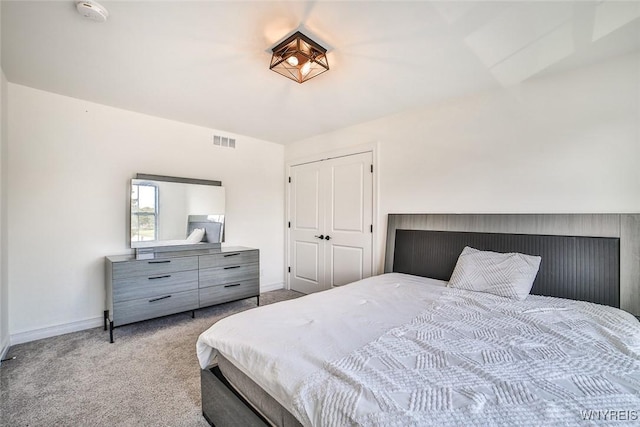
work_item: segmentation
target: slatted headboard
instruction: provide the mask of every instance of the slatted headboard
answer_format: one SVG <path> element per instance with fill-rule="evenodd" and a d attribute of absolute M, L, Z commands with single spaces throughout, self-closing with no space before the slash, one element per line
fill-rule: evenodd
<path fill-rule="evenodd" d="M 398 229 L 396 233 L 395 249 L 393 271 L 411 274 L 449 281 L 459 255 L 466 245 L 477 249 L 499 252 L 519 252 L 542 257 L 540 268 L 531 292 L 535 294 L 583 300 L 620 308 L 619 289 L 619 238 L 602 238 L 489 233 L 411 230 Z"/>
<path fill-rule="evenodd" d="M 622 308 L 636 315 L 640 314 L 640 215 L 604 214 L 596 215 L 576 214 L 570 215 L 466 214 L 390 214 L 388 220 L 387 249 L 385 271 L 396 271 L 444 280 L 449 280 L 458 257 L 464 246 L 499 252 L 518 252 L 541 256 L 543 260 L 531 293 L 589 301 Z"/>

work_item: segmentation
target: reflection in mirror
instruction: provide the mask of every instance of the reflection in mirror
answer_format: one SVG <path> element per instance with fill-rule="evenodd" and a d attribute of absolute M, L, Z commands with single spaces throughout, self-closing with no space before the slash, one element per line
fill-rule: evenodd
<path fill-rule="evenodd" d="M 130 217 L 131 231 L 131 248 L 202 244 L 200 243 L 218 244 L 224 241 L 224 225 L 225 191 L 220 182 L 139 174 L 137 178 L 131 180 L 131 213 Z"/>
<path fill-rule="evenodd" d="M 156 184 L 149 182 L 132 182 L 131 201 L 131 242 L 152 241 L 158 239 L 157 231 L 158 227 L 157 221 L 158 205 L 158 188 Z"/>

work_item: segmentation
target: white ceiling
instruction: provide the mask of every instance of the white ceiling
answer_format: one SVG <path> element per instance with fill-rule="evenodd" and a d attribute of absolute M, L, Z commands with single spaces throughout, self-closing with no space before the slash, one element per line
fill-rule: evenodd
<path fill-rule="evenodd" d="M 83 18 L 75 11 L 75 1 L 2 1 L 2 68 L 10 82 L 125 109 L 281 143 L 286 143 L 402 111 L 434 104 L 448 98 L 519 83 L 536 76 L 564 71 L 640 49 L 640 2 L 545 2 L 313 1 L 177 1 L 101 1 L 111 15 L 106 23 L 96 23 Z M 271 47 L 298 28 L 327 48 L 331 70 L 301 85 L 268 70 Z"/>

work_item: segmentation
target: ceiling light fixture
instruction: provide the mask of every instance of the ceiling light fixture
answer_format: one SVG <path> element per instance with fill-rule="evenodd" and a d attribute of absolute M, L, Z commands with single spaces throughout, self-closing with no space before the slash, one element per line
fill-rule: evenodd
<path fill-rule="evenodd" d="M 327 50 L 311 39 L 298 31 L 271 49 L 273 53 L 271 60 L 270 69 L 278 73 L 299 83 L 306 81 L 330 69 L 326 55 Z"/>

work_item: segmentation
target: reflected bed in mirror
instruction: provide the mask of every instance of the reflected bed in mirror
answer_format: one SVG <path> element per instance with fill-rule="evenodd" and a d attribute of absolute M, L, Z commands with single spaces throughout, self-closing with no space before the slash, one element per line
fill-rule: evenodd
<path fill-rule="evenodd" d="M 131 180 L 130 219 L 130 239 L 132 248 L 155 248 L 158 252 L 164 249 L 175 250 L 180 246 L 185 246 L 189 249 L 219 247 L 224 238 L 225 190 L 220 181 L 141 174 L 137 174 L 136 178 Z"/>

